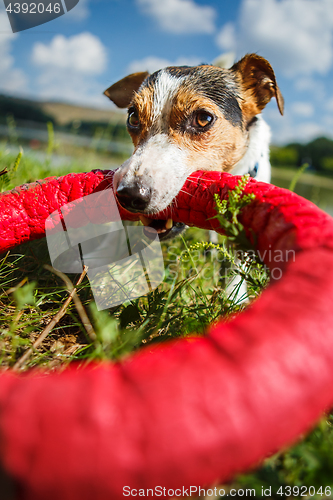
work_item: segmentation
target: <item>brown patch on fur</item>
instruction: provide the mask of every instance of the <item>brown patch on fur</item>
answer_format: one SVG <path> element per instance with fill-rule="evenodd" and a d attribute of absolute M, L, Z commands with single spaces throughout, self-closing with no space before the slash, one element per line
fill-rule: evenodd
<path fill-rule="evenodd" d="M 170 139 L 182 149 L 188 151 L 189 164 L 192 170 L 204 169 L 209 170 L 230 171 L 236 162 L 240 160 L 245 152 L 247 140 L 240 128 L 234 126 L 226 119 L 218 106 L 209 99 L 200 96 L 193 90 L 185 88 L 180 88 L 173 104 L 169 120 L 170 128 Z M 200 110 L 204 110 L 213 114 L 216 118 L 215 122 L 208 130 L 194 134 L 184 129 L 184 122 L 192 116 L 195 112 Z"/>
<path fill-rule="evenodd" d="M 274 72 L 269 62 L 265 59 L 255 54 L 248 54 L 233 66 L 231 69 L 236 75 L 242 90 L 242 98 L 241 107 L 247 121 L 251 120 L 255 115 L 259 114 L 271 99 L 272 97 L 276 98 L 279 111 L 283 115 L 284 105 L 284 100 L 276 81 Z"/>
<path fill-rule="evenodd" d="M 152 120 L 153 100 L 154 96 L 152 87 L 151 86 L 145 87 L 139 93 L 135 93 L 134 97 L 129 105 L 132 106 L 136 109 L 140 123 L 140 129 L 136 132 L 129 129 L 128 130 L 132 138 L 133 143 L 135 147 L 147 138 L 148 132 L 152 125 Z"/>

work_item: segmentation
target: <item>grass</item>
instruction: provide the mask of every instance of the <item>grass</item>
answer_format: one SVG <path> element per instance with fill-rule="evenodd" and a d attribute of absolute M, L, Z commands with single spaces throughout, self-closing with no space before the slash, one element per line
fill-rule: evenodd
<path fill-rule="evenodd" d="M 204 335 L 207 326 L 222 315 L 226 318 L 245 307 L 244 299 L 251 300 L 258 296 L 269 281 L 267 270 L 258 260 L 246 255 L 241 263 L 235 261 L 231 243 L 244 243 L 244 231 L 237 218 L 240 204 L 252 201 L 241 198 L 241 191 L 226 204 L 217 202 L 220 221 L 231 238 L 219 236 L 219 243 L 215 245 L 208 243 L 208 232 L 190 228 L 183 237 L 163 245 L 165 264 L 165 280 L 159 287 L 149 294 L 110 310 L 98 311 L 94 302 L 88 279 L 85 277 L 77 289 L 79 299 L 89 318 L 94 334 L 90 335 L 81 318 L 79 307 L 72 301 L 42 344 L 34 350 L 22 370 L 38 367 L 51 371 L 65 366 L 74 361 L 82 365 L 98 360 L 118 360 L 146 345 L 196 334 Z M 12 368 L 62 308 L 69 294 L 62 278 L 47 267 L 50 263 L 45 239 L 23 245 L 0 257 L 0 363 L 3 368 Z M 332 417 L 327 414 L 312 432 L 295 446 L 268 459 L 253 473 L 241 476 L 225 487 L 226 491 L 233 489 L 255 488 L 257 496 L 261 496 L 261 488 L 272 488 L 272 498 L 299 496 L 296 489 L 290 491 L 284 487 L 315 486 L 315 499 L 326 495 L 318 493 L 320 486 L 333 488 Z M 0 151 L 0 192 L 20 184 L 48 176 L 65 174 L 64 167 L 55 169 L 52 165 L 56 140 L 51 131 L 45 159 L 39 161 L 3 145 Z M 70 171 L 83 170 L 80 158 L 73 158 Z M 237 293 L 245 280 L 247 284 L 247 296 L 241 297 Z M 225 284 L 236 276 L 238 280 L 234 290 Z M 73 285 L 79 280 L 79 275 L 69 275 Z M 99 158 L 96 154 L 96 164 L 87 168 L 98 168 Z M 283 486 L 283 494 L 277 494 L 279 486 Z"/>
<path fill-rule="evenodd" d="M 118 359 L 144 344 L 164 341 L 176 337 L 184 337 L 195 332 L 201 333 L 221 315 L 227 316 L 244 308 L 244 304 L 235 299 L 235 293 L 224 291 L 224 282 L 236 273 L 241 277 L 238 286 L 248 277 L 248 293 L 252 298 L 258 295 L 268 279 L 267 271 L 259 262 L 253 263 L 250 258 L 241 264 L 235 264 L 233 255 L 222 236 L 220 246 L 203 244 L 199 247 L 193 243 L 197 238 L 207 239 L 207 232 L 194 229 L 186 238 L 181 238 L 169 245 L 163 245 L 166 268 L 166 276 L 162 285 L 149 294 L 108 311 L 97 311 L 87 277 L 78 288 L 78 295 L 92 322 L 97 338 L 92 344 L 86 333 L 74 303 L 70 304 L 65 315 L 53 330 L 40 349 L 36 350 L 30 358 L 27 368 L 39 366 L 46 368 L 76 360 L 86 363 L 98 359 Z M 31 345 L 54 315 L 58 312 L 69 294 L 61 279 L 44 266 L 50 264 L 45 240 L 23 244 L 0 259 L 0 284 L 1 360 L 2 366 L 12 367 L 27 347 Z M 75 284 L 79 276 L 70 275 L 71 281 Z"/>

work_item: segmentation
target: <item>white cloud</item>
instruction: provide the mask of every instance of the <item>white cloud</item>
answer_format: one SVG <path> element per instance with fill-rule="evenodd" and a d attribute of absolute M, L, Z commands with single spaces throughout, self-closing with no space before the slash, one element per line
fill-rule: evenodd
<path fill-rule="evenodd" d="M 308 98 L 312 100 L 316 101 L 317 105 L 321 105 L 322 103 L 326 101 L 326 90 L 325 86 L 324 81 L 319 78 L 315 78 L 307 76 L 300 76 L 295 79 L 293 83 L 295 89 L 299 92 L 306 93 Z"/>
<path fill-rule="evenodd" d="M 23 71 L 14 67 L 14 59 L 11 54 L 12 48 L 12 43 L 18 35 L 12 33 L 7 15 L 4 11 L 4 9 L 0 9 L 0 92 L 12 94 L 20 91 L 23 92 L 27 90 L 27 79 Z"/>
<path fill-rule="evenodd" d="M 37 85 L 36 90 L 38 93 L 36 97 L 39 99 L 74 103 L 79 105 L 105 107 L 105 98 L 102 94 L 105 89 L 95 79 L 90 77 L 82 78 L 82 75 L 73 73 L 66 75 L 64 73 L 57 75 L 51 72 L 44 72 L 36 80 Z"/>
<path fill-rule="evenodd" d="M 235 62 L 236 54 L 233 52 L 224 52 L 214 59 L 211 64 L 212 64 L 221 68 L 227 69 L 232 67 Z"/>
<path fill-rule="evenodd" d="M 88 32 L 66 38 L 62 35 L 56 35 L 48 45 L 39 42 L 34 45 L 32 53 L 32 60 L 35 65 L 42 67 L 51 67 L 55 69 L 74 71 L 83 74 L 100 74 L 106 69 L 107 56 L 106 49 L 100 39 Z"/>
<path fill-rule="evenodd" d="M 303 142 L 307 142 L 315 138 L 320 136 L 327 135 L 327 131 L 324 127 L 319 124 L 315 122 L 304 122 L 306 123 L 301 123 L 298 127 L 297 134 L 301 141 Z"/>
<path fill-rule="evenodd" d="M 318 89 L 318 85 L 322 85 L 322 82 L 321 82 L 310 77 L 304 76 L 306 77 L 300 77 L 295 80 L 294 85 L 295 89 L 299 91 L 315 91 Z"/>
<path fill-rule="evenodd" d="M 67 38 L 62 35 L 56 35 L 49 44 L 37 43 L 34 46 L 32 52 L 32 61 L 41 70 L 40 74 L 37 78 L 38 94 L 42 99 L 56 99 L 88 104 L 102 104 L 102 90 L 96 80 L 96 75 L 101 74 L 106 69 L 107 59 L 107 51 L 100 39 L 90 33 L 87 32 Z"/>
<path fill-rule="evenodd" d="M 229 23 L 223 26 L 216 39 L 218 46 L 225 50 L 236 50 L 239 55 L 252 51 L 257 52 L 268 58 L 274 67 L 280 70 L 287 76 L 306 75 L 315 72 L 326 74 L 332 66 L 333 58 L 333 0 L 242 0 L 239 19 L 236 24 Z M 237 30 L 237 37 L 233 34 Z"/>
<path fill-rule="evenodd" d="M 155 19 L 163 30 L 171 33 L 184 34 L 200 34 L 204 33 L 209 34 L 214 33 L 215 29 L 215 22 L 216 12 L 214 8 L 210 6 L 202 6 L 197 4 L 192 0 L 136 0 L 139 7 L 146 13 Z"/>
<path fill-rule="evenodd" d="M 272 132 L 272 143 L 277 144 L 285 144 L 297 141 L 298 142 L 305 143 L 310 141 L 317 137 L 322 136 L 333 137 L 333 127 L 329 127 L 328 120 L 322 120 L 322 124 L 312 120 L 305 121 L 303 117 L 295 118 L 292 112 L 287 110 L 285 115 L 281 117 L 276 109 L 272 108 L 264 111 L 264 117 L 270 125 Z"/>
<path fill-rule="evenodd" d="M 230 22 L 227 22 L 222 28 L 218 34 L 216 38 L 217 45 L 223 50 L 233 50 L 236 48 L 237 44 L 236 31 L 234 23 Z"/>
<path fill-rule="evenodd" d="M 170 66 L 180 66 L 184 65 L 191 66 L 195 66 L 201 63 L 202 61 L 195 57 L 189 58 L 180 57 L 175 61 L 169 61 L 169 60 L 152 56 L 149 56 L 141 60 L 136 60 L 130 63 L 128 67 L 128 73 L 132 73 L 136 72 L 145 71 L 152 73 L 160 69 Z"/>
<path fill-rule="evenodd" d="M 309 117 L 313 115 L 314 113 L 314 108 L 312 104 L 308 102 L 305 102 L 300 101 L 292 103 L 291 108 L 292 112 L 296 115 L 304 117 Z"/>

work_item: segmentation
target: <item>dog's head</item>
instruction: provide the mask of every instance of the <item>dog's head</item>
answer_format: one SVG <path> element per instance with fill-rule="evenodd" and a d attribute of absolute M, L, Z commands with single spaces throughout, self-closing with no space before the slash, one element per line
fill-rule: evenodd
<path fill-rule="evenodd" d="M 248 142 L 249 126 L 270 100 L 275 96 L 281 115 L 283 111 L 283 98 L 277 85 L 273 69 L 267 60 L 255 54 L 248 54 L 229 70 L 210 65 L 202 65 L 194 67 L 169 67 L 149 75 L 147 72 L 131 74 L 108 88 L 105 93 L 117 106 L 123 108 L 128 107 L 127 127 L 135 147 L 134 153 L 117 171 L 114 178 L 114 188 L 119 201 L 126 209 L 148 215 L 159 212 L 167 207 L 183 186 L 185 180 L 191 172 L 198 170 L 215 170 L 229 172 L 245 153 Z"/>

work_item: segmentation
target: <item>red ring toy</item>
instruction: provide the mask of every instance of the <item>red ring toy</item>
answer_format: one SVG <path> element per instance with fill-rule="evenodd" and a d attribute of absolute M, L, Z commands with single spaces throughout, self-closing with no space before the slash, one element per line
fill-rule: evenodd
<path fill-rule="evenodd" d="M 8 371 L 2 374 L 0 389 L 0 454 L 3 468 L 19 485 L 23 500 L 117 500 L 123 498 L 124 486 L 139 490 L 159 486 L 172 489 L 223 482 L 298 438 L 333 402 L 333 225 L 332 219 L 308 201 L 286 190 L 250 179 L 243 193 L 255 193 L 255 200 L 243 209 L 241 220 L 249 237 L 268 265 L 274 266 L 269 252 L 296 250 L 296 259 L 278 265 L 283 268 L 283 277 L 273 282 L 247 310 L 227 323 L 222 321 L 211 327 L 206 337 L 180 340 L 144 349 L 120 363 L 67 369 L 61 373 L 46 376 L 40 373 L 18 376 Z M 110 172 L 97 171 L 84 174 L 72 174 L 22 187 L 0 196 L 0 247 L 3 252 L 24 241 L 42 237 L 47 216 L 62 205 L 113 184 Z M 219 230 L 214 207 L 214 192 L 224 199 L 240 178 L 214 172 L 196 172 L 185 184 L 173 208 L 172 219 L 203 228 Z M 165 218 L 166 212 L 155 217 Z M 121 211 L 123 219 L 129 214 Z"/>

